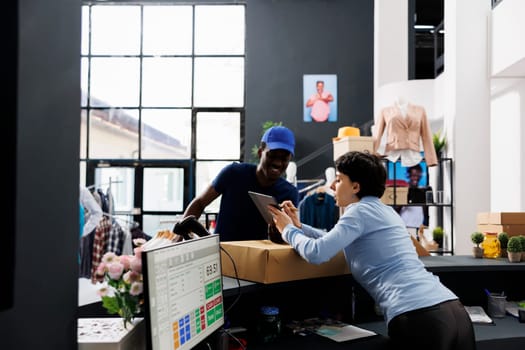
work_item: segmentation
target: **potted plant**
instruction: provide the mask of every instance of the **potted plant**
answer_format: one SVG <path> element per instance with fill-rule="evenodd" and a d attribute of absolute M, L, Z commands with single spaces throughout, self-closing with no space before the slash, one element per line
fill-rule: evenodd
<path fill-rule="evenodd" d="M 443 243 L 444 231 L 442 227 L 438 226 L 433 229 L 432 234 L 433 239 L 438 245 L 438 247 L 443 248 Z"/>
<path fill-rule="evenodd" d="M 507 233 L 506 232 L 502 232 L 498 234 L 498 239 L 500 243 L 500 248 L 501 250 L 500 255 L 502 258 L 506 258 L 507 256 L 507 248 L 509 237 Z"/>
<path fill-rule="evenodd" d="M 517 236 L 521 244 L 521 261 L 525 261 L 525 235 L 521 235 Z"/>
<path fill-rule="evenodd" d="M 440 130 L 433 134 L 432 138 L 435 151 L 438 158 L 441 158 L 441 154 L 443 151 L 447 143 L 444 135 L 441 135 L 441 130 Z"/>
<path fill-rule="evenodd" d="M 483 242 L 484 238 L 484 237 L 483 233 L 479 232 L 473 232 L 471 235 L 471 241 L 476 245 L 473 249 L 473 256 L 476 258 L 482 258 L 483 256 L 483 248 L 479 245 Z"/>
<path fill-rule="evenodd" d="M 521 260 L 522 248 L 521 241 L 519 237 L 520 236 L 512 236 L 511 238 L 510 236 L 507 246 L 507 254 L 509 262 L 520 262 Z"/>

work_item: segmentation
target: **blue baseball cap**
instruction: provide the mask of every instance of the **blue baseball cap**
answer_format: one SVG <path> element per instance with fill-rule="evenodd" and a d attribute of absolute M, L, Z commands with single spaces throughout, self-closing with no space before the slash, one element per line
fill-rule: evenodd
<path fill-rule="evenodd" d="M 277 149 L 282 149 L 288 151 L 294 156 L 295 138 L 293 132 L 289 129 L 283 126 L 273 126 L 266 131 L 262 137 L 261 142 L 265 142 L 268 149 L 272 150 Z"/>

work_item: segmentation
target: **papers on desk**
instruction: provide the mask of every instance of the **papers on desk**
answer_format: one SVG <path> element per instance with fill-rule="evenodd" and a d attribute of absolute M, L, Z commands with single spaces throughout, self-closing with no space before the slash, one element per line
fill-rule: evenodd
<path fill-rule="evenodd" d="M 335 341 L 340 342 L 377 335 L 376 333 L 369 330 L 364 329 L 354 326 L 350 325 L 332 326 L 326 326 L 324 325 L 313 331 L 317 334 L 331 339 Z"/>
<path fill-rule="evenodd" d="M 377 335 L 375 332 L 361 328 L 338 321 L 330 319 L 311 318 L 301 321 L 293 321 L 286 326 L 291 329 L 294 334 L 299 334 L 304 335 L 305 332 L 313 333 L 333 340 L 339 342 L 347 341 L 355 339 Z"/>
<path fill-rule="evenodd" d="M 464 306 L 466 310 L 469 315 L 472 322 L 475 323 L 489 324 L 493 323 L 493 321 L 486 313 L 484 309 L 480 306 Z"/>

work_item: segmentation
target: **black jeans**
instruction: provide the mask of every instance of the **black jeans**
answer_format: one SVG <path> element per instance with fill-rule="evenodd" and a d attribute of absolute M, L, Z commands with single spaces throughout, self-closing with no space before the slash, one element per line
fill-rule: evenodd
<path fill-rule="evenodd" d="M 390 321 L 388 327 L 388 332 L 393 349 L 407 349 L 444 350 L 469 350 L 476 349 L 475 335 L 470 317 L 459 300 L 452 300 L 429 307 L 411 311 L 397 316 Z"/>

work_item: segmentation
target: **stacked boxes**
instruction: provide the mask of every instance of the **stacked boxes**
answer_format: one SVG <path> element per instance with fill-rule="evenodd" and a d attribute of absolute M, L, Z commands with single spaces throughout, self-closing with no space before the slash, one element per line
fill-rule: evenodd
<path fill-rule="evenodd" d="M 494 232 L 498 233 L 505 232 L 510 236 L 525 235 L 525 212 L 482 212 L 477 214 L 477 230 L 480 232 Z"/>

